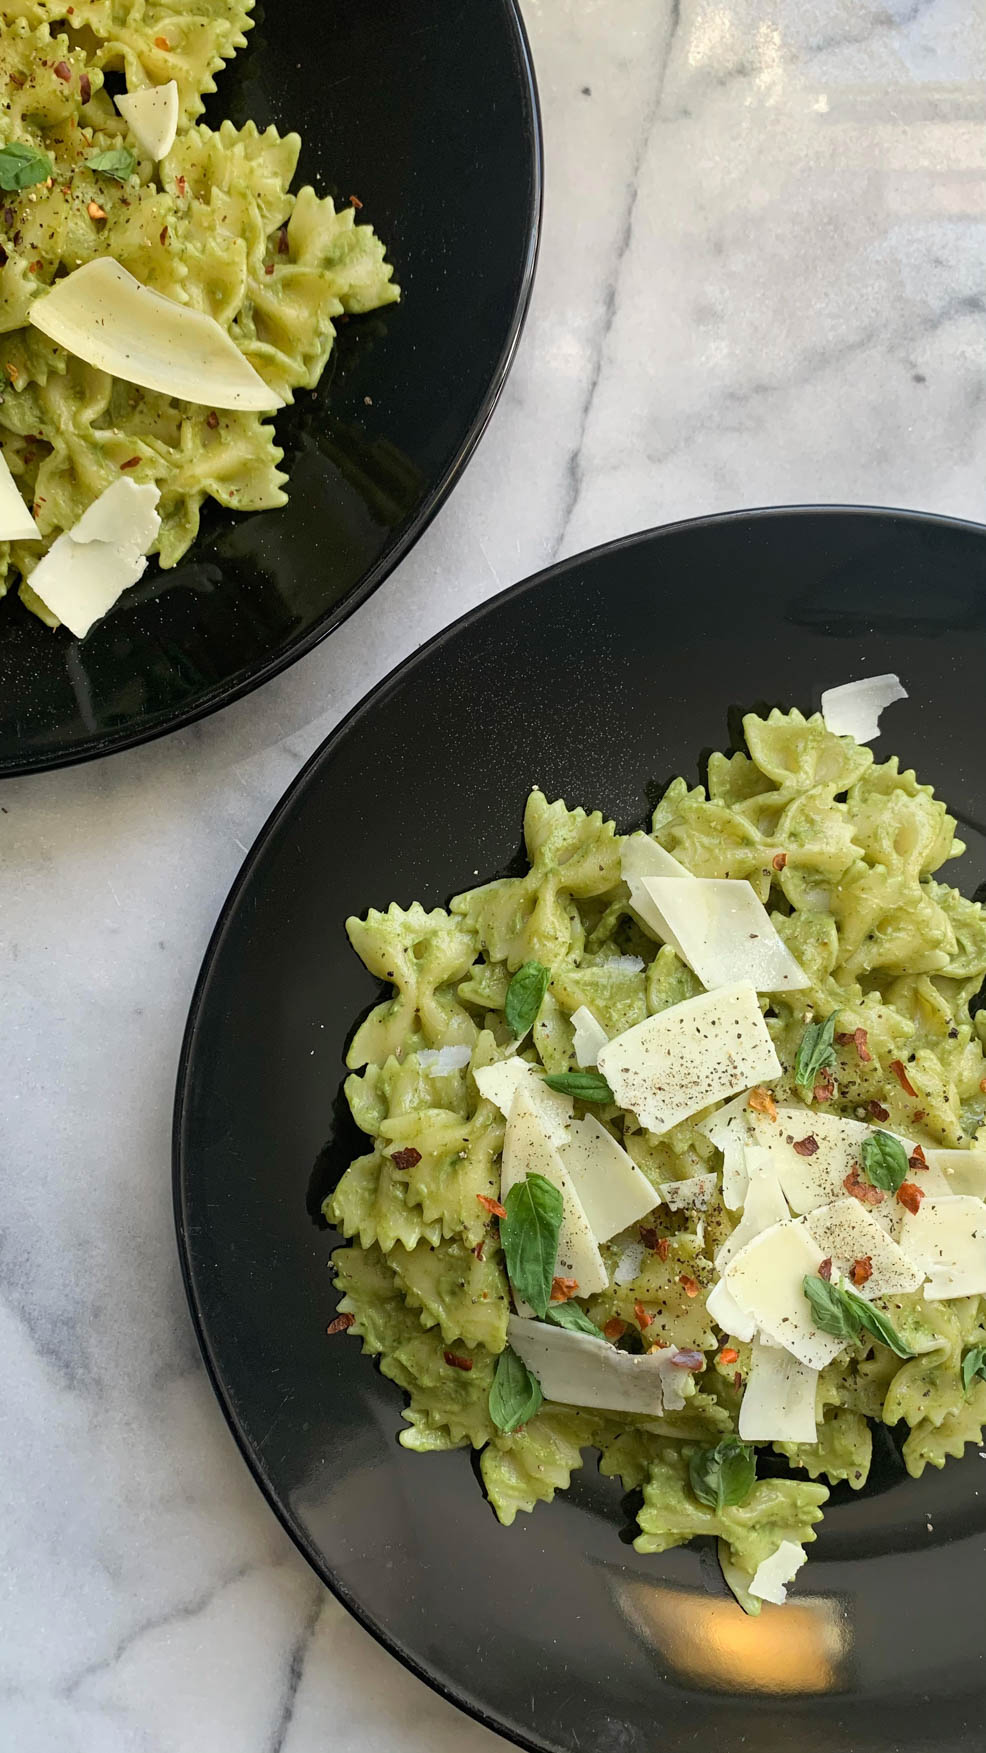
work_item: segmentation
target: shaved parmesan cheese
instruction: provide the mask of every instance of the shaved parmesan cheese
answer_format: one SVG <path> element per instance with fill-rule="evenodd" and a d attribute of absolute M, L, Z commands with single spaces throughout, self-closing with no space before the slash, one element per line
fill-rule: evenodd
<path fill-rule="evenodd" d="M 646 877 L 692 878 L 692 874 L 654 839 L 644 833 L 637 833 L 625 839 L 621 847 L 621 872 L 625 881 L 629 882 Z"/>
<path fill-rule="evenodd" d="M 559 1152 L 596 1241 L 603 1242 L 624 1230 L 650 1212 L 660 1201 L 660 1195 L 628 1155 L 594 1116 L 588 1115 L 582 1120 L 572 1120 L 568 1141 Z"/>
<path fill-rule="evenodd" d="M 632 974 L 641 972 L 644 967 L 643 959 L 633 955 L 623 955 L 609 958 L 599 965 L 607 973 L 627 973 Z"/>
<path fill-rule="evenodd" d="M 643 877 L 640 884 L 652 902 L 652 917 L 660 933 L 708 989 L 750 979 L 759 992 L 802 989 L 810 982 L 785 945 L 749 882 L 726 879 L 695 879 L 685 884 L 675 878 Z"/>
<path fill-rule="evenodd" d="M 515 1094 L 507 1122 L 501 1166 L 501 1200 L 505 1200 L 511 1187 L 530 1173 L 540 1174 L 557 1187 L 563 1198 L 563 1215 L 558 1241 L 556 1275 L 576 1279 L 579 1295 L 587 1296 L 606 1289 L 608 1276 L 584 1209 L 558 1152 L 551 1143 L 541 1119 L 525 1088 L 521 1085 Z"/>
<path fill-rule="evenodd" d="M 513 1315 L 508 1322 L 508 1342 L 540 1382 L 546 1400 L 627 1413 L 660 1413 L 666 1404 L 663 1386 L 668 1367 L 660 1352 L 635 1356 L 619 1350 L 602 1339 Z"/>
<path fill-rule="evenodd" d="M 754 1340 L 751 1365 L 739 1413 L 738 1428 L 740 1437 L 746 1441 L 813 1443 L 817 1442 L 816 1403 L 818 1370 L 802 1363 L 786 1350 L 758 1338 Z"/>
<path fill-rule="evenodd" d="M 436 1049 L 421 1049 L 418 1053 L 418 1061 L 419 1065 L 437 1075 L 442 1075 L 465 1068 L 469 1064 L 472 1054 L 472 1048 L 466 1044 L 459 1045 L 446 1045 Z"/>
<path fill-rule="evenodd" d="M 140 149 L 156 161 L 165 157 L 174 143 L 179 117 L 179 93 L 176 81 L 172 80 L 163 85 L 147 87 L 116 97 L 114 101 L 119 112 L 126 121 Z"/>
<path fill-rule="evenodd" d="M 727 1264 L 723 1276 L 727 1288 L 741 1309 L 754 1319 L 763 1337 L 775 1345 L 781 1345 L 810 1368 L 821 1369 L 843 1350 L 845 1342 L 817 1327 L 802 1289 L 805 1274 L 815 1274 L 824 1256 L 801 1225 L 789 1222 L 770 1227 L 751 1241 Z"/>
<path fill-rule="evenodd" d="M 768 1558 L 761 1562 L 749 1586 L 748 1593 L 758 1598 L 781 1606 L 786 1601 L 787 1587 L 806 1560 L 806 1554 L 803 1546 L 784 1540 Z"/>
<path fill-rule="evenodd" d="M 753 1339 L 756 1329 L 756 1322 L 741 1309 L 729 1292 L 724 1282 L 720 1280 L 707 1295 L 706 1304 L 708 1315 L 727 1335 L 746 1341 Z"/>
<path fill-rule="evenodd" d="M 517 1055 L 503 1061 L 475 1071 L 474 1078 L 482 1096 L 508 1117 L 518 1088 L 523 1087 L 553 1144 L 559 1146 L 567 1141 L 569 1124 L 575 1110 L 570 1097 L 550 1089 L 531 1064 Z"/>
<path fill-rule="evenodd" d="M 962 1150 L 928 1149 L 926 1153 L 929 1168 L 942 1174 L 945 1184 L 942 1190 L 944 1194 L 967 1195 L 986 1200 L 986 1151 L 975 1149 Z M 923 1175 L 915 1173 L 914 1181 L 924 1189 L 925 1183 Z"/>
<path fill-rule="evenodd" d="M 790 1219 L 790 1212 L 778 1180 L 775 1167 L 769 1153 L 755 1147 L 748 1147 L 745 1153 L 748 1184 L 741 1218 L 736 1227 L 723 1243 L 715 1256 L 715 1267 L 722 1273 L 730 1261 L 760 1233 Z"/>
<path fill-rule="evenodd" d="M 842 1197 L 845 1192 L 844 1183 L 854 1164 L 859 1164 L 862 1141 L 873 1134 L 874 1128 L 862 1122 L 842 1119 L 822 1112 L 793 1108 L 778 1108 L 776 1122 L 757 1115 L 753 1123 L 757 1144 L 770 1151 L 785 1195 L 793 1211 L 802 1214 Z M 806 1155 L 794 1148 L 799 1144 L 809 1148 L 813 1143 L 817 1148 Z"/>
<path fill-rule="evenodd" d="M 607 1043 L 609 1038 L 588 1007 L 580 1006 L 572 1013 L 571 1020 L 574 1030 L 573 1044 L 577 1063 L 580 1068 L 596 1066 L 598 1054 Z"/>
<path fill-rule="evenodd" d="M 745 1145 L 757 1142 L 753 1124 L 754 1116 L 748 1105 L 748 1091 L 721 1107 L 708 1121 L 700 1124 L 698 1128 L 723 1154 L 722 1181 L 722 1194 L 724 1203 L 729 1210 L 738 1210 L 744 1202 L 749 1181 L 745 1153 Z"/>
<path fill-rule="evenodd" d="M 5 458 L 0 450 L 0 541 L 31 540 L 41 540 L 40 532 L 33 516 L 20 494 Z"/>
<path fill-rule="evenodd" d="M 806 1226 L 814 1242 L 833 1263 L 833 1275 L 851 1280 L 851 1268 L 855 1261 L 869 1258 L 871 1265 L 871 1276 L 856 1288 L 859 1295 L 869 1300 L 890 1294 L 907 1292 L 917 1288 L 922 1275 L 867 1207 L 854 1197 L 848 1196 L 816 1209 L 800 1221 Z"/>
<path fill-rule="evenodd" d="M 779 1076 L 781 1068 L 751 984 L 741 983 L 673 1005 L 616 1037 L 599 1054 L 598 1065 L 620 1105 L 632 1111 L 646 1128 L 659 1135 L 704 1108 L 752 1084 Z"/>
<path fill-rule="evenodd" d="M 111 257 L 100 257 L 74 270 L 30 304 L 29 321 L 52 340 L 87 363 L 118 378 L 190 402 L 220 408 L 267 410 L 283 407 L 283 399 L 266 384 L 214 318 L 145 287 Z"/>
<path fill-rule="evenodd" d="M 624 1285 L 633 1282 L 639 1274 L 647 1251 L 642 1242 L 631 1242 L 625 1248 L 618 1261 L 613 1273 L 613 1284 Z"/>
<path fill-rule="evenodd" d="M 822 692 L 821 709 L 826 728 L 836 735 L 853 737 L 857 743 L 864 744 L 874 740 L 879 733 L 879 716 L 886 706 L 909 697 L 895 674 L 860 679 Z"/>
<path fill-rule="evenodd" d="M 59 536 L 31 574 L 30 585 L 46 606 L 75 636 L 83 638 L 95 621 L 105 615 L 125 590 L 140 580 L 147 566 L 146 552 L 158 535 L 161 522 L 156 510 L 159 499 L 158 488 L 123 478 L 111 484 L 91 505 L 73 528 Z"/>
<path fill-rule="evenodd" d="M 708 1172 L 684 1179 L 665 1183 L 662 1187 L 662 1198 L 671 1211 L 691 1210 L 706 1211 L 714 1198 L 718 1187 L 718 1175 L 714 1172 Z"/>
<path fill-rule="evenodd" d="M 904 1254 L 928 1279 L 924 1293 L 927 1301 L 986 1294 L 986 1204 L 975 1196 L 957 1195 L 940 1198 L 925 1198 L 916 1213 L 905 1211 L 900 1234 L 900 1246 Z"/>

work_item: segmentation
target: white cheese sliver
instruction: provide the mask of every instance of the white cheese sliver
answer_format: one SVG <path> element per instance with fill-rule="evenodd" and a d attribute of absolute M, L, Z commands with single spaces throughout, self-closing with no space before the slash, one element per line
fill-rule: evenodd
<path fill-rule="evenodd" d="M 691 878 L 692 874 L 671 854 L 649 835 L 638 833 L 624 839 L 621 848 L 621 872 L 624 880 L 628 882 L 645 877 L 661 877 Z"/>
<path fill-rule="evenodd" d="M 819 1371 L 802 1363 L 786 1350 L 757 1337 L 753 1344 L 751 1365 L 738 1419 L 739 1436 L 745 1441 L 812 1443 L 817 1442 L 816 1395 Z"/>
<path fill-rule="evenodd" d="M 508 1342 L 539 1381 L 546 1400 L 622 1412 L 659 1414 L 666 1404 L 663 1386 L 668 1368 L 660 1352 L 635 1356 L 619 1350 L 604 1340 L 513 1315 L 508 1322 Z"/>
<path fill-rule="evenodd" d="M 111 257 L 100 257 L 74 270 L 30 304 L 29 321 L 56 343 L 87 363 L 118 378 L 187 401 L 216 408 L 270 410 L 283 406 L 283 399 L 263 381 L 233 341 L 212 317 L 145 287 Z"/>
<path fill-rule="evenodd" d="M 941 1192 L 946 1195 L 969 1195 L 986 1200 L 986 1151 L 974 1148 L 969 1150 L 949 1149 L 927 1149 L 926 1153 L 929 1169 L 942 1174 L 945 1183 Z M 924 1187 L 925 1179 L 916 1173 L 913 1177 L 916 1183 Z"/>
<path fill-rule="evenodd" d="M 780 1076 L 781 1068 L 751 983 L 744 982 L 687 1000 L 645 1020 L 612 1040 L 599 1054 L 598 1065 L 620 1105 L 632 1111 L 646 1128 L 659 1135 L 713 1103 L 755 1083 Z"/>
<path fill-rule="evenodd" d="M 568 1142 L 558 1151 L 597 1242 L 606 1241 L 642 1218 L 660 1202 L 660 1195 L 629 1156 L 594 1116 L 588 1115 L 582 1121 L 572 1120 Z"/>
<path fill-rule="evenodd" d="M 753 1339 L 756 1329 L 756 1322 L 741 1309 L 729 1293 L 724 1281 L 720 1279 L 707 1295 L 706 1304 L 709 1317 L 729 1336 L 745 1341 Z"/>
<path fill-rule="evenodd" d="M 836 735 L 849 735 L 859 744 L 871 742 L 879 733 L 879 716 L 886 706 L 909 697 L 895 674 L 886 674 L 861 679 L 823 691 L 821 697 L 821 709 L 826 728 Z"/>
<path fill-rule="evenodd" d="M 663 1201 L 671 1211 L 693 1210 L 698 1211 L 707 1211 L 714 1198 L 718 1187 L 719 1176 L 714 1172 L 708 1172 L 680 1180 L 665 1183 L 662 1188 Z"/>
<path fill-rule="evenodd" d="M 737 1210 L 743 1205 L 748 1185 L 748 1175 L 745 1156 L 745 1145 L 757 1142 L 752 1122 L 754 1117 L 748 1105 L 748 1091 L 739 1096 L 716 1111 L 709 1120 L 701 1123 L 698 1128 L 723 1154 L 722 1181 L 723 1202 L 729 1210 Z"/>
<path fill-rule="evenodd" d="M 146 87 L 115 97 L 116 109 L 127 122 L 140 150 L 156 161 L 165 157 L 174 143 L 179 117 L 179 93 L 176 81 L 172 80 L 162 85 Z"/>
<path fill-rule="evenodd" d="M 610 1039 L 589 1008 L 585 1006 L 580 1006 L 572 1013 L 571 1020 L 574 1031 L 573 1043 L 576 1060 L 579 1068 L 596 1067 L 598 1054 Z"/>
<path fill-rule="evenodd" d="M 671 943 L 708 989 L 749 979 L 760 992 L 804 989 L 810 981 L 782 940 L 750 883 L 744 880 L 694 878 L 687 884 L 676 879 L 643 877 L 640 881 L 656 912 L 653 917 L 663 923 L 659 934 Z"/>
<path fill-rule="evenodd" d="M 925 1295 L 927 1301 L 986 1294 L 986 1203 L 967 1194 L 939 1198 L 925 1197 L 916 1213 L 905 1211 L 900 1234 L 900 1247 L 909 1260 L 926 1276 Z"/>
<path fill-rule="evenodd" d="M 467 1044 L 449 1044 L 436 1049 L 421 1049 L 418 1053 L 418 1062 L 420 1066 L 436 1075 L 444 1075 L 457 1070 L 463 1069 L 469 1064 L 472 1054 L 472 1048 Z"/>
<path fill-rule="evenodd" d="M 474 1078 L 482 1096 L 508 1117 L 518 1088 L 523 1087 L 540 1118 L 551 1142 L 558 1147 L 567 1141 L 569 1124 L 575 1111 L 572 1099 L 564 1094 L 551 1090 L 529 1062 L 516 1056 L 475 1071 Z"/>
<path fill-rule="evenodd" d="M 720 1247 L 715 1257 L 716 1268 L 721 1273 L 735 1256 L 758 1235 L 778 1224 L 789 1220 L 790 1212 L 769 1153 L 756 1147 L 747 1147 L 745 1155 L 748 1184 L 740 1221 Z"/>
<path fill-rule="evenodd" d="M 157 510 L 159 491 L 155 486 L 122 478 L 106 488 L 71 529 L 59 536 L 31 574 L 30 585 L 43 602 L 74 635 L 83 638 L 95 621 L 104 616 L 126 589 L 137 583 L 147 567 L 146 552 L 156 538 L 161 526 Z"/>
<path fill-rule="evenodd" d="M 809 1367 L 821 1369 L 843 1350 L 846 1342 L 822 1331 L 816 1324 L 803 1290 L 804 1275 L 816 1273 L 824 1256 L 800 1224 L 779 1223 L 753 1239 L 728 1263 L 722 1278 L 740 1308 L 755 1320 L 763 1338 L 788 1350 Z"/>
<path fill-rule="evenodd" d="M 40 532 L 31 511 L 21 496 L 2 451 L 0 451 L 0 541 L 31 540 L 41 540 Z"/>
<path fill-rule="evenodd" d="M 559 1153 L 551 1143 L 540 1116 L 522 1085 L 515 1094 L 506 1126 L 501 1169 L 501 1200 L 505 1201 L 510 1188 L 531 1173 L 542 1175 L 562 1193 L 563 1211 L 555 1271 L 557 1276 L 575 1278 L 580 1296 L 587 1296 L 605 1289 L 608 1283 L 607 1272 L 583 1207 Z"/>
<path fill-rule="evenodd" d="M 749 1594 L 778 1605 L 783 1605 L 786 1599 L 788 1585 L 806 1561 L 806 1553 L 802 1545 L 785 1540 L 759 1566 L 748 1588 Z"/>
<path fill-rule="evenodd" d="M 848 1196 L 818 1207 L 801 1220 L 815 1243 L 833 1263 L 833 1277 L 850 1278 L 853 1262 L 869 1258 L 872 1267 L 871 1276 L 856 1288 L 859 1295 L 870 1301 L 885 1295 L 909 1292 L 920 1284 L 922 1275 L 867 1207 L 854 1197 Z"/>

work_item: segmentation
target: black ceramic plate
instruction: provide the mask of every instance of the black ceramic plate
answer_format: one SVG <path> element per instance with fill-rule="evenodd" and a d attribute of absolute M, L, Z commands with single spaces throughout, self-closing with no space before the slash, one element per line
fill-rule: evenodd
<path fill-rule="evenodd" d="M 622 829 L 643 823 L 650 795 L 675 774 L 698 775 L 700 751 L 725 744 L 731 711 L 772 704 L 817 709 L 822 688 L 867 672 L 897 671 L 911 698 L 887 712 L 880 752 L 896 752 L 951 800 L 970 850 L 951 878 L 972 893 L 986 876 L 986 793 L 981 708 L 986 659 L 986 531 L 898 512 L 812 509 L 745 514 L 672 527 L 571 560 L 493 600 L 419 652 L 357 709 L 316 755 L 264 830 L 222 915 L 196 993 L 185 1044 L 176 1116 L 176 1194 L 180 1242 L 193 1314 L 210 1371 L 233 1431 L 274 1508 L 320 1575 L 393 1653 L 461 1706 L 530 1749 L 620 1753 L 707 1748 L 719 1753 L 982 1753 L 986 1585 L 986 1463 L 975 1450 L 915 1483 L 905 1475 L 891 1439 L 881 1442 L 871 1484 L 858 1497 L 838 1488 L 788 1606 L 749 1621 L 724 1591 L 712 1553 L 693 1546 L 655 1559 L 634 1553 L 618 1486 L 587 1465 L 566 1495 L 503 1530 L 485 1503 L 467 1453 L 418 1458 L 397 1446 L 402 1398 L 349 1340 L 324 1337 L 334 1306 L 327 1263 L 334 1238 L 317 1219 L 320 1199 L 361 1143 L 340 1101 L 344 1047 L 354 1021 L 380 994 L 344 940 L 344 916 L 395 899 L 433 904 L 513 865 L 528 785 L 613 814 Z"/>
<path fill-rule="evenodd" d="M 161 574 L 157 567 L 84 642 L 46 629 L 11 596 L 0 604 L 0 774 L 29 771 L 89 758 L 156 736 L 222 706 L 280 670 L 331 631 L 379 584 L 426 526 L 465 464 L 495 404 L 519 336 L 533 277 L 541 198 L 540 135 L 533 70 L 515 0 L 369 0 L 316 6 L 313 0 L 269 0 L 257 6 L 247 47 L 222 76 L 205 118 L 299 130 L 304 140 L 298 178 L 344 202 L 354 193 L 389 250 L 404 301 L 341 327 L 330 366 L 314 396 L 304 392 L 276 424 L 290 476 L 288 508 L 238 519 L 206 508 L 198 541 L 179 569 Z"/>

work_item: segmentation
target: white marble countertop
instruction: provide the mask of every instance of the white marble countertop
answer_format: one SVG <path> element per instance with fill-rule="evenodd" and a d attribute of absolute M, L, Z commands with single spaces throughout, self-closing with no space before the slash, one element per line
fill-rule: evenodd
<path fill-rule="evenodd" d="M 0 1747 L 19 1753 L 490 1753 L 503 1743 L 458 1714 L 385 1654 L 317 1584 L 269 1511 L 234 1448 L 198 1360 L 181 1289 L 172 1231 L 169 1138 L 177 1053 L 193 980 L 219 908 L 246 850 L 285 787 L 338 718 L 393 664 L 470 605 L 560 556 L 637 528 L 719 509 L 804 500 L 873 502 L 986 518 L 986 401 L 983 378 L 986 0 L 525 0 L 543 96 L 548 171 L 543 250 L 531 317 L 500 408 L 461 486 L 403 567 L 328 643 L 264 689 L 192 730 L 103 763 L 4 785 L 0 797 L 0 955 L 3 972 L 3 1198 L 0 1207 L 0 1516 Z"/>

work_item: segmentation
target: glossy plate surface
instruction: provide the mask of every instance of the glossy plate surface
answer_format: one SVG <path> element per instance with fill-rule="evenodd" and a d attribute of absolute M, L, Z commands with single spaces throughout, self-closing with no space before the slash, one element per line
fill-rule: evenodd
<path fill-rule="evenodd" d="M 591 1459 L 566 1494 L 503 1530 L 484 1501 L 467 1452 L 417 1457 L 397 1445 L 402 1397 L 348 1338 L 324 1336 L 334 1305 L 327 1262 L 334 1239 L 317 1217 L 320 1200 L 362 1144 L 340 1097 L 346 1039 L 380 990 L 346 945 L 344 917 L 394 900 L 432 904 L 510 868 L 519 855 L 521 815 L 529 784 L 615 816 L 621 830 L 643 824 L 650 798 L 675 774 L 697 778 L 701 751 L 727 745 L 732 713 L 773 704 L 816 710 L 821 689 L 866 673 L 898 671 L 911 698 L 887 711 L 877 757 L 896 752 L 951 802 L 970 850 L 949 876 L 970 894 L 986 879 L 986 770 L 982 757 L 982 679 L 986 671 L 986 530 L 907 514 L 813 509 L 735 515 L 661 530 L 570 561 L 496 599 L 439 637 L 374 692 L 315 756 L 263 832 L 224 911 L 203 969 L 186 1036 L 176 1115 L 175 1164 L 179 1236 L 193 1316 L 222 1405 L 251 1467 L 281 1518 L 320 1575 L 392 1651 L 459 1704 L 529 1748 L 604 1753 L 663 1753 L 700 1746 L 721 1753 L 982 1753 L 986 1579 L 986 1462 L 977 1451 L 910 1481 L 889 1437 L 878 1437 L 872 1480 L 859 1497 L 838 1488 L 789 1606 L 747 1620 L 725 1592 L 711 1551 L 692 1546 L 656 1559 L 635 1554 L 617 1481 L 601 1479 Z"/>
<path fill-rule="evenodd" d="M 303 145 L 296 187 L 307 181 L 344 203 L 353 193 L 388 248 L 404 301 L 341 326 L 335 351 L 317 392 L 303 393 L 276 421 L 291 502 L 282 510 L 236 518 L 206 502 L 198 541 L 180 566 L 167 574 L 156 568 L 84 642 L 44 627 L 11 596 L 0 603 L 0 775 L 77 761 L 139 742 L 199 717 L 252 688 L 320 641 L 377 586 L 422 531 L 460 473 L 489 416 L 515 350 L 534 274 L 541 192 L 539 123 L 533 71 L 515 0 L 358 0 L 358 4 L 313 6 L 313 0 L 268 0 L 257 5 L 247 46 L 222 75 L 204 119 L 217 127 L 220 117 L 301 132 Z"/>

